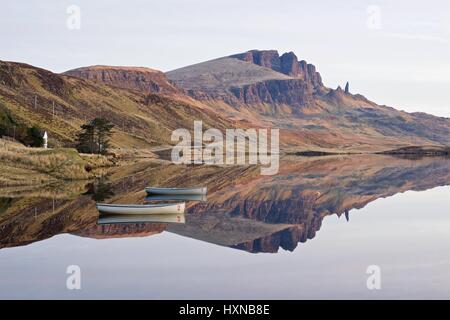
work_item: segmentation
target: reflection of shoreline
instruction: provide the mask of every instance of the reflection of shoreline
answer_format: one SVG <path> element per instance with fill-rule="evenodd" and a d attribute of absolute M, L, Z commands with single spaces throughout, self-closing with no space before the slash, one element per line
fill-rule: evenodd
<path fill-rule="evenodd" d="M 120 238 L 137 237 L 146 237 L 158 234 L 162 232 L 166 229 L 166 223 L 155 223 L 137 222 L 129 223 L 112 223 L 95 225 L 91 227 L 80 230 L 72 233 L 75 235 L 82 237 L 86 237 L 96 239 Z"/>
<path fill-rule="evenodd" d="M 97 225 L 72 233 L 79 236 L 100 239 L 114 238 L 135 237 L 145 237 L 161 233 L 166 230 L 168 224 L 181 224 L 185 223 L 185 218 L 184 214 L 147 215 L 109 215 L 99 214 Z"/>
<path fill-rule="evenodd" d="M 86 185 L 89 180 L 82 180 L 78 181 L 65 181 L 55 182 L 39 186 L 39 187 L 27 185 L 23 186 L 18 186 L 0 187 L 0 197 L 16 198 L 31 197 L 39 198 L 62 199 L 72 198 L 81 194 L 86 191 Z"/>
<path fill-rule="evenodd" d="M 418 160 L 405 159 L 389 156 L 376 155 L 372 156 L 344 156 L 311 158 L 287 157 L 281 162 L 279 175 L 262 177 L 256 167 L 248 166 L 226 166 L 222 167 L 200 166 L 178 166 L 167 164 L 141 163 L 112 172 L 108 182 L 112 194 L 109 203 L 142 203 L 146 201 L 144 187 L 151 185 L 177 186 L 181 187 L 200 184 L 207 185 L 210 191 L 207 202 L 190 201 L 188 206 L 185 224 L 152 223 L 148 222 L 130 223 L 120 226 L 101 227 L 97 225 L 98 213 L 95 209 L 95 201 L 87 194 L 70 199 L 60 199 L 56 201 L 56 208 L 52 208 L 52 200 L 36 198 L 4 198 L 0 204 L 0 247 L 18 246 L 45 239 L 60 233 L 69 233 L 96 238 L 142 236 L 151 235 L 163 225 L 166 231 L 212 243 L 253 252 L 277 252 L 279 248 L 292 251 L 302 242 L 314 238 L 325 216 L 336 214 L 340 216 L 354 208 L 361 208 L 372 201 L 410 190 L 419 191 L 450 184 L 450 161 L 442 158 L 425 158 Z"/>

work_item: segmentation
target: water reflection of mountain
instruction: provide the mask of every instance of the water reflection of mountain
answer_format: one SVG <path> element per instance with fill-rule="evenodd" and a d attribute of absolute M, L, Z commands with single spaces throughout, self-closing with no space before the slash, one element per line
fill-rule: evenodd
<path fill-rule="evenodd" d="M 208 185 L 208 202 L 190 202 L 185 224 L 146 223 L 106 225 L 98 226 L 94 200 L 87 194 L 70 199 L 58 199 L 55 208 L 53 199 L 31 198 L 5 198 L 0 205 L 0 247 L 22 245 L 47 238 L 60 233 L 69 233 L 95 238 L 138 236 L 146 236 L 165 231 L 174 233 L 212 243 L 253 252 L 277 252 L 279 248 L 292 251 L 301 243 L 315 237 L 324 217 L 333 214 L 349 216 L 350 210 L 363 207 L 374 200 L 410 190 L 423 190 L 450 184 L 450 160 L 441 158 L 405 159 L 387 156 L 343 156 L 337 157 L 303 158 L 287 158 L 282 160 L 279 173 L 273 176 L 260 176 L 258 168 L 231 166 L 220 167 L 202 166 L 183 166 L 139 163 L 126 169 L 118 169 L 109 176 L 109 186 L 111 190 L 111 202 L 140 203 L 145 201 L 144 187 L 148 185 L 181 186 Z"/>
<path fill-rule="evenodd" d="M 92 238 L 99 239 L 114 238 L 135 237 L 145 237 L 161 233 L 166 229 L 166 225 L 162 223 L 143 223 L 139 222 L 137 223 L 131 223 L 109 224 L 99 224 L 82 229 L 74 233 L 79 236 Z"/>

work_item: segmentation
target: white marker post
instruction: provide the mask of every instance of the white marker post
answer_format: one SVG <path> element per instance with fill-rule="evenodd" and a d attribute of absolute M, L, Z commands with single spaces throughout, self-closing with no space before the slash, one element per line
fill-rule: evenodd
<path fill-rule="evenodd" d="M 46 130 L 43 136 L 43 146 L 46 150 L 48 146 L 48 136 Z"/>

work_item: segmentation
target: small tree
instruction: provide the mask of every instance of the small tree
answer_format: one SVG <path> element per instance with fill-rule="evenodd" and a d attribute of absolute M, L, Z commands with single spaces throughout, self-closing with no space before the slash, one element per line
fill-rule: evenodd
<path fill-rule="evenodd" d="M 94 127 L 91 121 L 81 126 L 82 131 L 78 134 L 77 141 L 77 145 L 76 147 L 79 152 L 86 153 L 94 153 L 95 150 L 94 145 L 95 147 Z"/>
<path fill-rule="evenodd" d="M 96 153 L 102 154 L 106 153 L 109 147 L 109 141 L 110 137 L 112 134 L 112 129 L 114 126 L 110 121 L 104 118 L 97 118 L 95 119 L 94 120 L 94 127 L 97 137 L 97 144 L 98 152 Z"/>
<path fill-rule="evenodd" d="M 42 147 L 44 142 L 43 137 L 43 135 L 40 129 L 34 126 L 29 128 L 28 127 L 26 137 L 25 139 L 27 144 L 33 147 Z"/>
<path fill-rule="evenodd" d="M 109 139 L 112 134 L 112 129 L 114 125 L 104 118 L 96 118 L 91 121 L 81 126 L 82 131 L 78 134 L 77 143 L 77 150 L 81 152 L 86 153 L 105 154 L 109 147 Z"/>

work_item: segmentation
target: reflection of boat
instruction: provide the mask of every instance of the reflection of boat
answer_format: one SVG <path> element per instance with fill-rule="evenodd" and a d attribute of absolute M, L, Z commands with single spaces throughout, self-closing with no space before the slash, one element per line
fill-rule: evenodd
<path fill-rule="evenodd" d="M 206 195 L 207 191 L 207 187 L 189 188 L 162 188 L 152 187 L 148 187 L 144 189 L 148 194 L 169 195 Z"/>
<path fill-rule="evenodd" d="M 101 204 L 97 203 L 97 208 L 100 212 L 110 214 L 132 214 L 130 215 L 141 214 L 155 215 L 162 214 L 177 214 L 184 213 L 185 207 L 185 203 L 169 204 L 157 204 L 141 205 L 119 204 Z"/>
<path fill-rule="evenodd" d="M 147 201 L 158 201 L 173 200 L 194 201 L 207 201 L 207 199 L 206 195 L 196 194 L 180 194 L 168 195 L 150 194 L 144 199 Z"/>
<path fill-rule="evenodd" d="M 106 215 L 100 215 L 98 219 L 98 224 L 110 224 L 133 223 L 150 222 L 153 223 L 185 223 L 185 218 L 184 214 L 180 214 L 148 215 L 125 215 L 110 214 Z"/>

